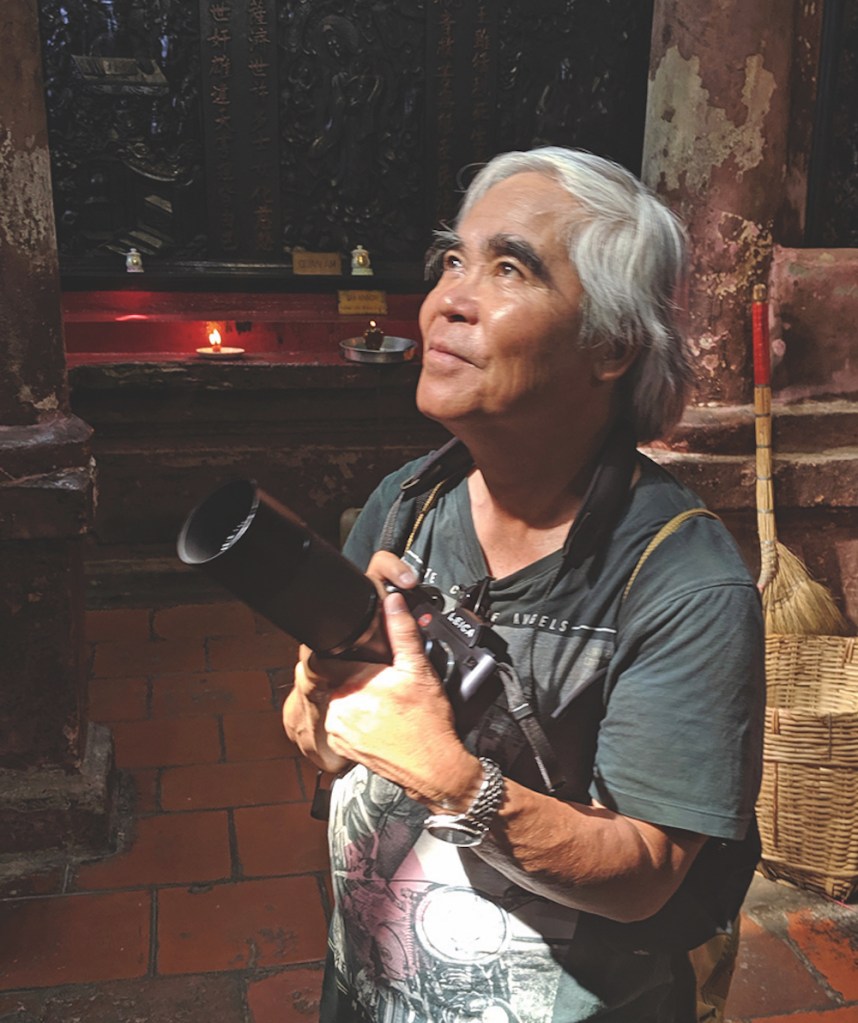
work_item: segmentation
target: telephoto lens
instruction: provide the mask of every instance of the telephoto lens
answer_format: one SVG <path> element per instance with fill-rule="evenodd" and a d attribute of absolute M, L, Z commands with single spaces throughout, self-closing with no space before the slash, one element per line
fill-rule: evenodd
<path fill-rule="evenodd" d="M 353 655 L 355 659 L 388 664 L 392 659 L 383 624 L 379 594 L 370 579 L 328 543 L 309 529 L 296 515 L 258 487 L 253 480 L 237 480 L 224 485 L 202 501 L 187 517 L 177 542 L 179 560 L 204 572 L 269 621 L 318 653 L 327 656 Z"/>

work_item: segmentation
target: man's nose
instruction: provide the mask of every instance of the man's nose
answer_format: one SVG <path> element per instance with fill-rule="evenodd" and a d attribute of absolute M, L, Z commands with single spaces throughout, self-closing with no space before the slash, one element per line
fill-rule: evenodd
<path fill-rule="evenodd" d="M 475 322 L 478 317 L 479 304 L 477 295 L 478 285 L 474 275 L 470 274 L 464 274 L 447 283 L 442 289 L 438 297 L 441 314 L 452 322 L 460 321 L 469 322 Z"/>

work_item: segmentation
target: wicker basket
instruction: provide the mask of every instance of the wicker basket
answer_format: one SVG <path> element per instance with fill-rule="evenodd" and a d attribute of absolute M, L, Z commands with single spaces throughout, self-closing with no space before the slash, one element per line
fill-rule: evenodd
<path fill-rule="evenodd" d="M 760 870 L 769 878 L 780 878 L 845 902 L 858 887 L 858 639 L 807 635 L 769 635 L 766 642 L 767 698 L 763 778 L 757 809 L 763 848 Z"/>

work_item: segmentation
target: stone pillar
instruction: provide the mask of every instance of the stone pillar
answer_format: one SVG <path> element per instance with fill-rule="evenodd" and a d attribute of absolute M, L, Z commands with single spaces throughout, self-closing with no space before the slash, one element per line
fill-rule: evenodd
<path fill-rule="evenodd" d="M 766 279 L 775 235 L 784 223 L 796 222 L 797 195 L 789 164 L 790 88 L 796 25 L 793 0 L 748 3 L 744 0 L 655 0 L 643 168 L 643 179 L 660 193 L 688 224 L 692 248 L 692 275 L 690 283 L 690 334 L 698 365 L 698 402 L 747 403 L 752 395 L 750 301 L 752 284 Z"/>
<path fill-rule="evenodd" d="M 106 851 L 111 833 L 113 765 L 111 736 L 105 728 L 87 727 L 83 624 L 84 596 L 81 544 L 92 514 L 94 473 L 89 452 L 90 427 L 70 414 L 61 318 L 59 282 L 39 44 L 36 0 L 4 0 L 4 51 L 8 58 L 0 62 L 0 319 L 0 441 L 0 864 L 59 851 Z"/>

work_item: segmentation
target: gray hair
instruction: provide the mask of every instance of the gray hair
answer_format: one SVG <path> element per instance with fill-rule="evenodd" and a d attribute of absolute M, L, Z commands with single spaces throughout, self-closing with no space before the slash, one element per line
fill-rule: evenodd
<path fill-rule="evenodd" d="M 671 211 L 629 171 L 615 163 L 588 152 L 557 147 L 546 147 L 524 152 L 512 152 L 496 156 L 478 172 L 467 191 L 458 215 L 459 221 L 492 186 L 516 173 L 538 172 L 556 179 L 583 210 L 585 215 L 571 218 L 568 239 L 569 257 L 584 290 L 580 344 L 587 349 L 606 348 L 614 358 L 633 350 L 638 355 L 621 380 L 621 394 L 639 442 L 647 442 L 667 434 L 682 415 L 695 376 L 684 334 L 679 303 L 684 294 L 687 271 L 686 231 Z"/>

